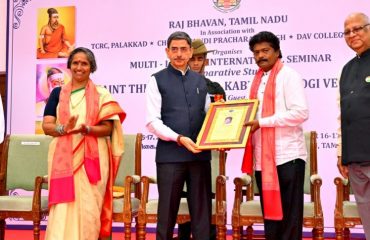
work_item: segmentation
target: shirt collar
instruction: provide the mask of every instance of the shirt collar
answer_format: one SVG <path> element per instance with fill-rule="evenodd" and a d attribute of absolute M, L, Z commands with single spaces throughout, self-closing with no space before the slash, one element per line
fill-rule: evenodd
<path fill-rule="evenodd" d="M 171 65 L 173 64 L 169 64 L 168 67 L 170 70 L 176 74 L 183 76 L 186 75 L 190 68 L 189 67 L 188 65 L 185 70 L 185 71 L 178 69 L 173 66 Z"/>
<path fill-rule="evenodd" d="M 364 56 L 369 56 L 370 54 L 370 48 L 368 48 L 368 49 L 364 51 L 361 55 L 358 55 L 359 58 L 366 57 Z"/>

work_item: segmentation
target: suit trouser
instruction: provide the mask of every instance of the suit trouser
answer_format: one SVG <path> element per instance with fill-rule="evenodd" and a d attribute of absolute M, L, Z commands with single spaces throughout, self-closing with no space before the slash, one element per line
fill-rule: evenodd
<path fill-rule="evenodd" d="M 361 219 L 366 238 L 366 239 L 370 240 L 370 166 L 362 166 L 358 164 L 350 164 L 348 167 L 349 171 L 349 175 L 351 187 L 354 193 L 358 209 Z"/>
<path fill-rule="evenodd" d="M 175 163 L 157 163 L 157 176 L 159 197 L 158 210 L 158 218 L 156 240 L 167 240 L 172 239 L 181 197 L 184 184 L 186 181 L 188 194 L 187 198 L 191 220 L 191 226 L 193 238 L 196 240 L 200 240 L 209 239 L 212 207 L 211 204 L 211 168 L 210 161 L 191 161 L 193 162 Z"/>
<path fill-rule="evenodd" d="M 178 224 L 178 240 L 190 240 L 191 238 L 191 221 L 180 224 Z M 215 224 L 211 224 L 210 229 L 210 236 L 209 240 L 216 240 L 217 231 L 216 226 Z M 185 191 L 183 191 L 182 196 L 182 198 L 187 197 L 187 192 Z M 212 199 L 216 198 L 215 197 L 215 193 L 212 193 Z M 212 181 L 211 184 L 213 184 Z"/>
<path fill-rule="evenodd" d="M 284 164 L 277 166 L 277 170 L 279 181 L 283 214 L 283 219 L 279 221 L 264 219 L 264 224 L 265 236 L 267 240 L 302 240 L 303 212 L 303 206 L 304 196 L 303 192 L 305 168 L 305 162 L 300 159 L 295 159 Z M 262 193 L 262 180 L 261 171 L 256 171 L 255 174 L 256 182 L 260 193 Z M 260 196 L 261 206 L 263 206 L 263 199 L 262 194 Z"/>
<path fill-rule="evenodd" d="M 179 224 L 178 227 L 178 240 L 190 240 L 191 238 L 191 222 L 185 222 L 187 223 Z M 216 225 L 212 224 L 211 223 L 210 230 L 210 240 L 216 240 L 217 231 L 216 229 Z"/>

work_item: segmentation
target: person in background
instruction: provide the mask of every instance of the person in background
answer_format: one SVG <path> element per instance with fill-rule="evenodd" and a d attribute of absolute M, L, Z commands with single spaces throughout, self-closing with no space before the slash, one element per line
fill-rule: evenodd
<path fill-rule="evenodd" d="M 205 74 L 205 68 L 208 64 L 209 63 L 209 59 L 207 59 L 207 54 L 214 51 L 215 50 L 207 50 L 206 46 L 205 45 L 201 39 L 196 39 L 192 42 L 192 46 L 194 50 L 193 52 L 193 56 L 191 58 L 188 63 L 191 70 L 192 70 L 204 76 Z M 205 77 L 203 78 L 205 79 L 207 86 L 207 91 L 211 98 L 211 101 L 214 102 L 214 97 L 216 94 L 221 95 L 226 102 L 226 95 L 224 90 L 220 84 L 216 82 L 214 82 L 209 79 Z"/>
<path fill-rule="evenodd" d="M 173 233 L 183 188 L 185 183 L 187 187 L 187 197 L 190 215 L 192 220 L 191 224 L 192 234 L 195 239 L 209 239 L 211 216 L 211 151 L 201 151 L 196 148 L 195 142 L 205 118 L 208 97 L 206 83 L 201 75 L 189 70 L 188 62 L 192 55 L 191 39 L 187 33 L 178 31 L 171 34 L 167 41 L 166 54 L 170 61 L 168 67 L 152 75 L 147 87 L 147 113 L 146 126 L 148 130 L 159 138 L 157 144 L 155 161 L 156 165 L 159 198 L 158 207 L 158 218 L 156 240 L 169 240 L 173 238 Z"/>
<path fill-rule="evenodd" d="M 204 43 L 201 39 L 195 39 L 192 43 L 193 50 L 193 54 L 188 63 L 190 69 L 204 76 L 205 72 L 205 67 L 208 65 L 209 59 L 207 59 L 207 53 L 213 52 L 215 50 L 207 50 L 207 49 Z M 226 95 L 224 90 L 218 82 L 212 82 L 209 78 L 203 77 L 207 85 L 207 92 L 211 99 L 211 103 L 215 101 L 215 95 L 221 95 L 224 100 L 226 100 Z M 191 231 L 191 222 L 186 222 L 178 225 L 178 240 L 186 240 L 190 239 Z M 212 224 L 211 227 L 211 234 L 210 239 L 216 239 L 216 226 Z M 183 194 L 186 196 L 186 193 Z"/>
<path fill-rule="evenodd" d="M 352 59 L 343 67 L 339 83 L 340 115 L 340 122 L 338 152 L 338 160 L 337 164 L 339 171 L 344 178 L 349 178 L 352 190 L 354 194 L 366 237 L 366 239 L 370 239 L 370 150 L 369 146 L 370 140 L 370 111 L 369 109 L 370 95 L 370 24 L 369 17 L 363 13 L 352 13 L 345 19 L 344 26 L 344 37 L 347 44 L 357 55 Z"/>
<path fill-rule="evenodd" d="M 62 240 L 71 239 L 75 240 L 96 239 L 110 236 L 112 220 L 112 191 L 113 183 L 123 151 L 123 137 L 121 124 L 126 115 L 107 90 L 103 87 L 96 86 L 90 78 L 90 74 L 96 71 L 97 67 L 94 55 L 88 48 L 76 48 L 69 57 L 67 65 L 71 72 L 72 77 L 70 82 L 63 86 L 54 88 L 45 108 L 42 126 L 46 134 L 54 137 L 50 144 L 48 157 L 49 171 L 49 215 L 46 236 L 46 240 Z"/>
<path fill-rule="evenodd" d="M 253 174 L 253 158 L 254 162 L 256 183 L 261 194 L 260 200 L 264 219 L 264 227 L 266 239 L 297 240 L 302 239 L 304 193 L 303 192 L 305 167 L 307 155 L 302 123 L 308 119 L 309 112 L 304 91 L 303 79 L 296 71 L 281 62 L 282 55 L 278 37 L 270 32 L 263 31 L 255 35 L 250 39 L 249 46 L 253 54 L 255 61 L 259 68 L 251 84 L 247 89 L 247 95 L 251 99 L 259 99 L 259 105 L 255 119 L 245 124 L 251 128 L 252 136 L 248 140 L 243 160 L 242 173 Z"/>

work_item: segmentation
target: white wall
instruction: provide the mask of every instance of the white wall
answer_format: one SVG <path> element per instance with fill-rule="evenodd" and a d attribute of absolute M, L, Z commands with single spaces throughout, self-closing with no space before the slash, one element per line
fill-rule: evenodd
<path fill-rule="evenodd" d="M 7 1 L 5 0 L 0 0 L 0 44 L 0 71 L 5 71 L 6 67 L 6 26 L 7 6 Z"/>

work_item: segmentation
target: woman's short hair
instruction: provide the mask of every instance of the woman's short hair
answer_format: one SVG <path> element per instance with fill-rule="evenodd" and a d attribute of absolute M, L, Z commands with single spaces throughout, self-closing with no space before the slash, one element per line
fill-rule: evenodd
<path fill-rule="evenodd" d="M 77 53 L 81 53 L 81 52 L 85 54 L 90 64 L 90 69 L 91 73 L 95 72 L 97 70 L 97 66 L 94 54 L 93 53 L 90 49 L 84 47 L 80 47 L 75 49 L 70 53 L 67 63 L 67 68 L 69 69 L 71 68 L 71 64 L 74 57 Z"/>

